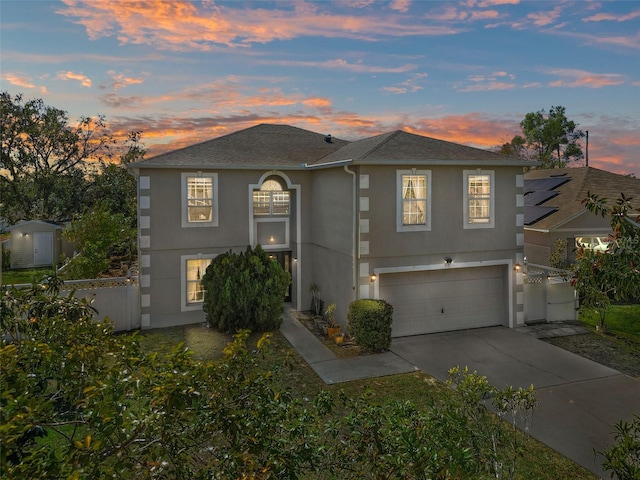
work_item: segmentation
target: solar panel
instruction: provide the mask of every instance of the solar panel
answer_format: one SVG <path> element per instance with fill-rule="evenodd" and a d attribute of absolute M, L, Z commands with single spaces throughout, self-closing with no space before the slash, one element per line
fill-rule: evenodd
<path fill-rule="evenodd" d="M 548 200 L 558 195 L 558 192 L 554 191 L 532 191 L 534 192 L 527 193 L 524 198 L 524 203 L 525 207 L 541 205 Z"/>
<path fill-rule="evenodd" d="M 546 191 L 553 190 L 564 184 L 571 180 L 571 178 L 567 176 L 560 176 L 556 177 L 552 177 L 536 179 L 525 179 L 524 184 L 524 192 L 525 194 L 536 191 Z"/>
<path fill-rule="evenodd" d="M 555 207 L 529 206 L 524 209 L 524 225 L 531 225 L 550 215 L 559 209 Z"/>

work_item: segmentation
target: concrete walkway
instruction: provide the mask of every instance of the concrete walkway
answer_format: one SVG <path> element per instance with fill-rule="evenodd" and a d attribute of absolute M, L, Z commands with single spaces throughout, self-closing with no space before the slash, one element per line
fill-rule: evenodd
<path fill-rule="evenodd" d="M 538 406 L 534 414 L 531 430 L 532 436 L 598 475 L 604 476 L 600 458 L 594 455 L 594 449 L 599 450 L 612 444 L 613 425 L 621 419 L 629 420 L 640 413 L 640 381 L 609 368 L 539 340 L 545 337 L 584 333 L 578 324 L 545 324 L 513 330 L 501 327 L 495 327 L 393 339 L 390 353 L 339 359 L 295 318 L 292 310 L 285 312 L 281 332 L 326 384 L 331 384 L 360 379 L 412 372 L 418 369 L 443 381 L 447 378 L 448 369 L 457 365 L 466 366 L 487 377 L 491 384 L 498 387 L 509 385 L 526 387 L 533 383 L 537 393 Z"/>
<path fill-rule="evenodd" d="M 330 350 L 312 333 L 294 317 L 294 310 L 285 310 L 280 331 L 294 348 L 326 384 L 333 384 L 368 378 L 412 372 L 418 369 L 391 351 L 380 354 L 346 358 L 339 358 Z"/>

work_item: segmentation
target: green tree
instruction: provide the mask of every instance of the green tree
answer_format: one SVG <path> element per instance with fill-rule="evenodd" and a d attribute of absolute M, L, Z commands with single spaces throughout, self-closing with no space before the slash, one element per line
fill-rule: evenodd
<path fill-rule="evenodd" d="M 579 161 L 584 157 L 579 141 L 586 134 L 581 130 L 577 129 L 577 124 L 566 117 L 566 108 L 561 106 L 552 106 L 548 114 L 543 110 L 527 113 L 520 124 L 522 135 L 517 135 L 509 142 L 502 145 L 499 150 L 502 153 L 542 162 L 541 168 L 563 168 L 570 162 Z"/>
<path fill-rule="evenodd" d="M 4 91 L 0 95 L 0 112 L 2 147 L 0 158 L 0 191 L 2 199 L 0 206 L 0 215 L 12 222 L 25 219 L 39 219 L 53 221 L 66 221 L 85 204 L 85 195 L 89 185 L 86 175 L 93 169 L 90 160 L 96 160 L 108 156 L 115 140 L 107 128 L 103 117 L 83 117 L 73 126 L 66 111 L 46 105 L 40 98 L 24 102 L 21 95 L 12 96 Z"/>
<path fill-rule="evenodd" d="M 100 161 L 100 169 L 92 178 L 92 182 L 89 189 L 89 204 L 106 208 L 113 213 L 123 214 L 133 228 L 137 223 L 137 194 L 135 177 L 127 169 L 128 164 L 142 159 L 146 153 L 146 150 L 141 142 L 141 132 L 131 132 L 126 140 L 122 145 L 118 162 L 110 162 Z"/>
<path fill-rule="evenodd" d="M 277 329 L 280 325 L 285 296 L 290 280 L 290 275 L 258 245 L 255 249 L 247 247 L 246 251 L 238 254 L 231 251 L 217 256 L 211 263 L 201 281 L 205 291 L 203 308 L 206 314 L 207 323 L 218 330 L 234 332 L 243 329 L 249 329 L 253 331 L 266 331 Z"/>
<path fill-rule="evenodd" d="M 93 278 L 108 270 L 112 257 L 118 257 L 128 262 L 132 261 L 136 254 L 136 229 L 131 224 L 131 219 L 120 213 L 112 213 L 107 204 L 101 204 L 83 214 L 76 215 L 69 226 L 63 231 L 63 235 L 80 250 L 80 254 L 69 261 L 64 271 L 64 275 L 69 278 Z"/>
<path fill-rule="evenodd" d="M 609 239 L 609 247 L 605 252 L 579 247 L 576 251 L 576 263 L 572 282 L 579 292 L 582 307 L 594 309 L 599 313 L 601 327 L 605 326 L 606 313 L 611 301 L 640 301 L 640 215 L 634 214 L 640 210 L 632 206 L 632 198 L 621 194 L 620 198 L 612 203 L 594 194 L 588 194 L 588 198 L 584 200 L 585 208 L 592 213 L 609 218 L 613 233 Z"/>

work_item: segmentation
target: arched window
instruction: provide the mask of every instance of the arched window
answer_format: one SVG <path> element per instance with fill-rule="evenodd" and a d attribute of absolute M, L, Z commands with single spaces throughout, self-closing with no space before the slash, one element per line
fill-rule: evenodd
<path fill-rule="evenodd" d="M 289 215 L 290 201 L 290 196 L 289 191 L 284 191 L 282 186 L 278 180 L 272 179 L 267 179 L 261 187 L 261 189 L 253 192 L 253 203 L 254 215 Z"/>

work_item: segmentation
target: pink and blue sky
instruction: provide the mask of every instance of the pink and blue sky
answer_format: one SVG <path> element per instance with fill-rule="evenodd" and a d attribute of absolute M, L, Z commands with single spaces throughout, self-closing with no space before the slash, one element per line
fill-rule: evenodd
<path fill-rule="evenodd" d="M 589 165 L 619 173 L 633 173 L 640 178 L 640 1 L 535 1 L 501 0 L 430 1 L 426 0 L 240 1 L 19 0 L 0 0 L 0 89 L 64 109 L 73 117 L 103 114 L 116 133 L 140 129 L 151 155 L 208 139 L 260 123 L 288 124 L 350 140 L 398 129 L 487 149 L 512 139 L 526 113 L 563 105 L 569 118 L 589 133 Z"/>

